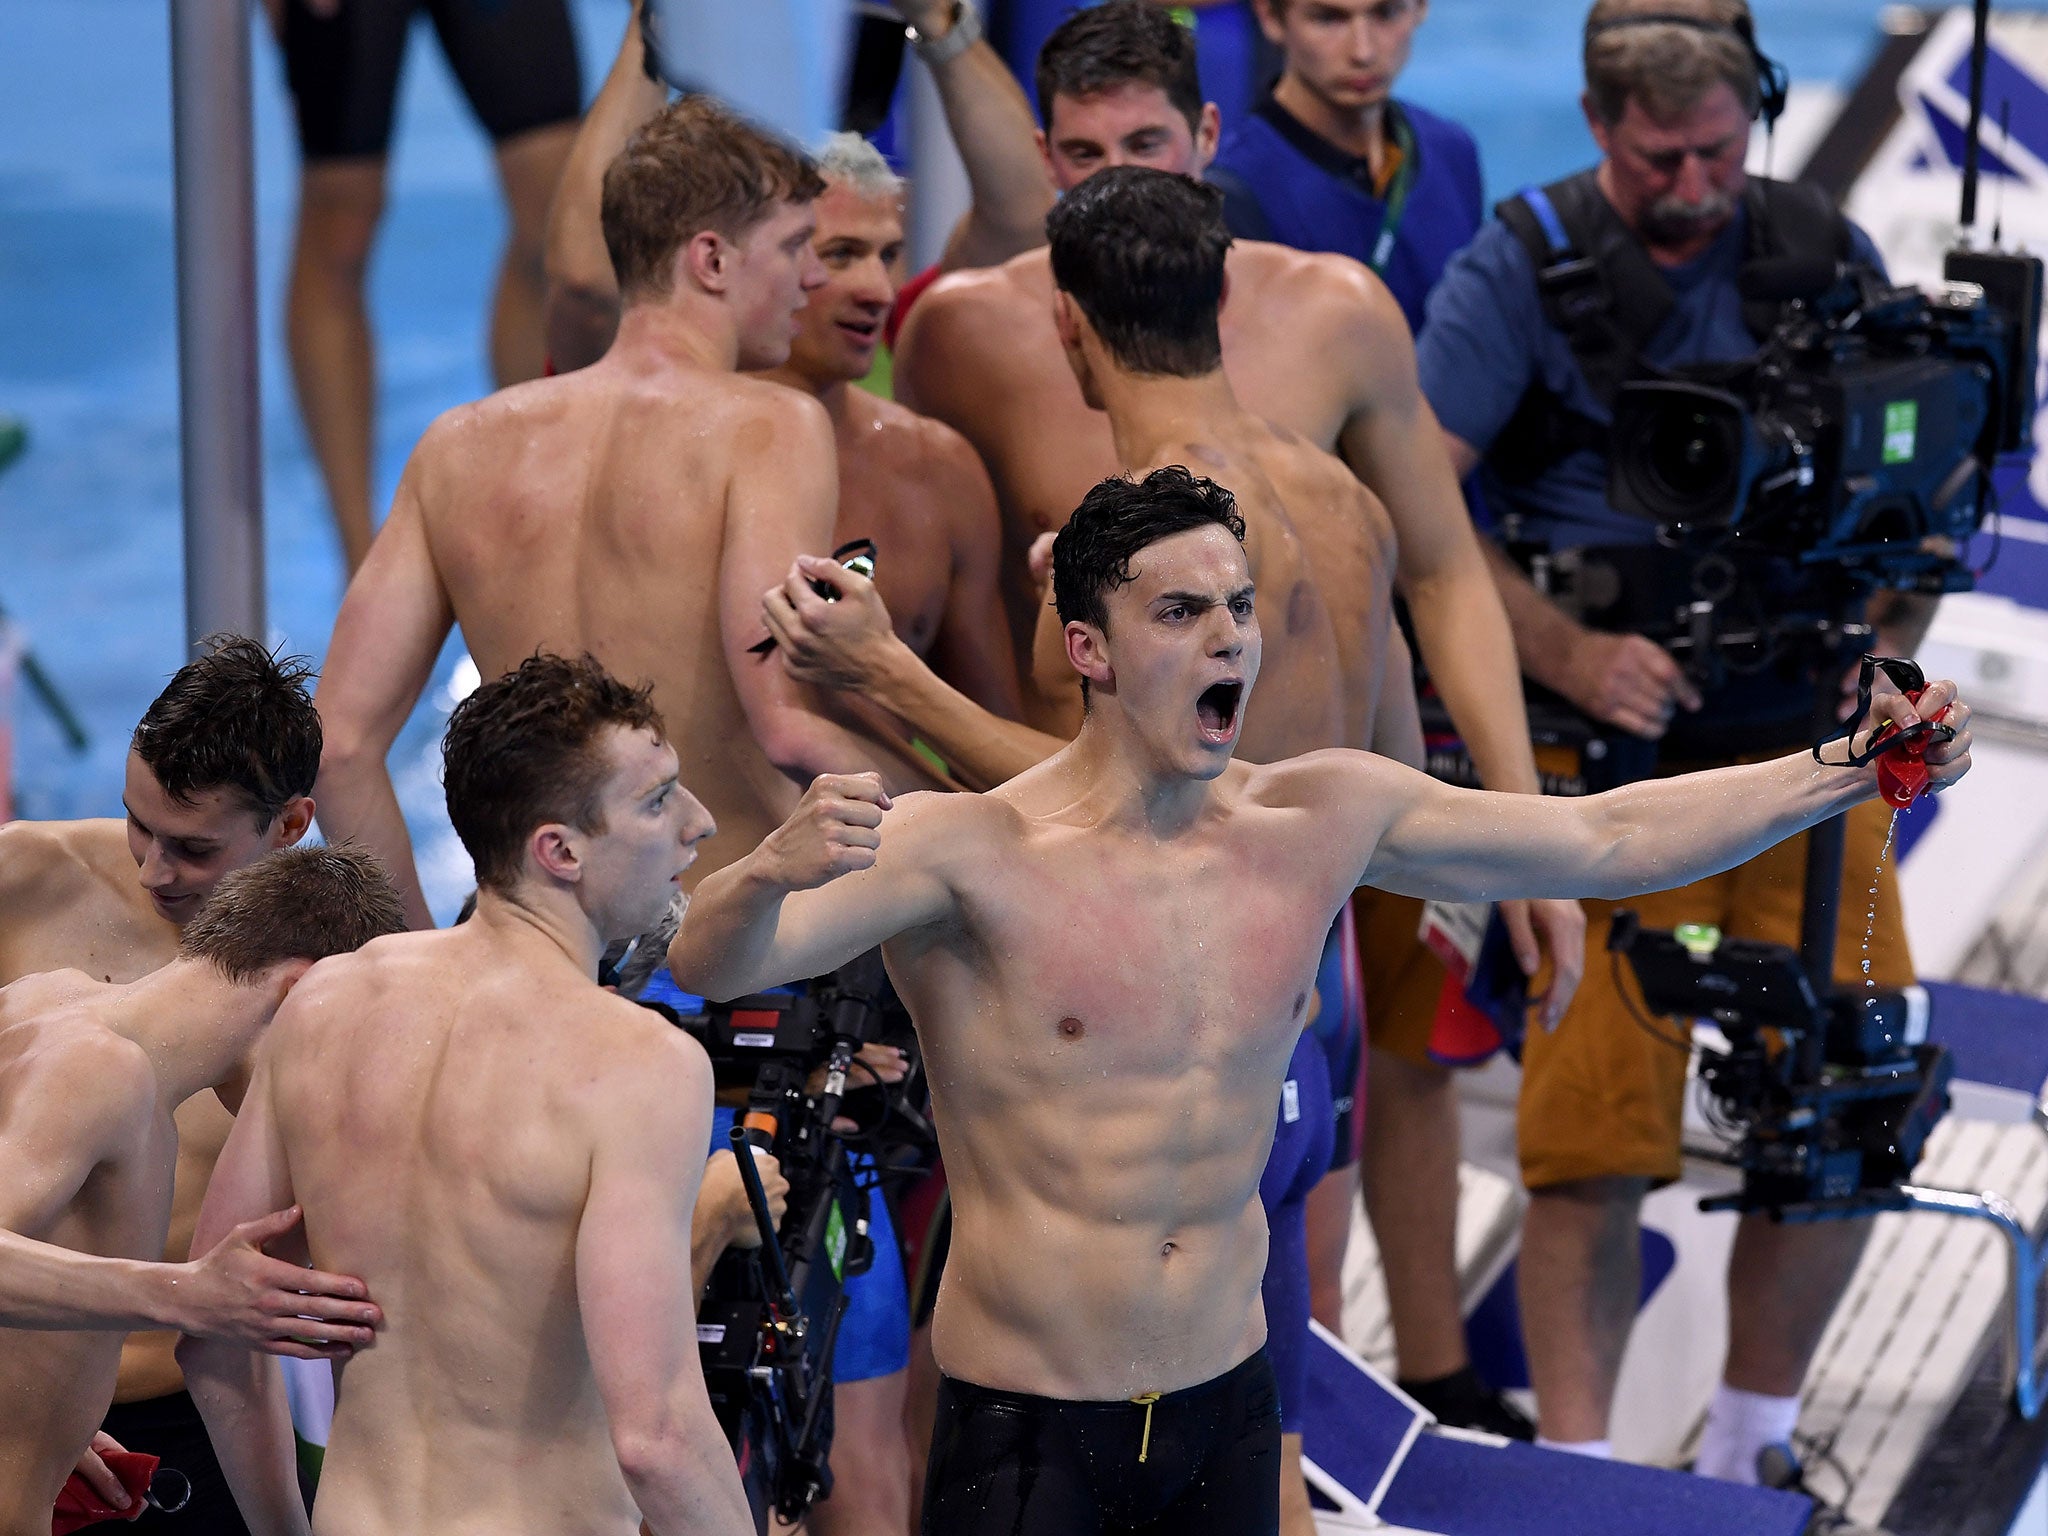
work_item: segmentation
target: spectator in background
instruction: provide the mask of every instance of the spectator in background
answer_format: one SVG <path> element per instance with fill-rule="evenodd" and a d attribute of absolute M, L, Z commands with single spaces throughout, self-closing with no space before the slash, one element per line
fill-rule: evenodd
<path fill-rule="evenodd" d="M 1255 0 L 1260 26 L 1284 57 L 1283 71 L 1273 89 L 1226 133 L 1208 178 L 1226 192 L 1226 219 L 1240 238 L 1273 240 L 1302 250 L 1340 252 L 1369 265 L 1392 289 L 1413 331 L 1420 328 L 1424 300 L 1451 256 L 1476 234 L 1484 211 L 1477 147 L 1466 129 L 1391 94 L 1427 11 L 1427 0 Z"/>
<path fill-rule="evenodd" d="M 370 545 L 375 385 L 372 339 L 365 302 L 365 276 L 383 210 L 394 107 L 411 21 L 421 11 L 431 19 L 448 62 L 475 115 L 491 138 L 511 227 L 496 286 L 489 336 L 491 370 L 498 388 L 533 378 L 542 371 L 542 239 L 547 210 L 573 138 L 583 99 L 577 48 L 567 0 L 266 0 L 281 42 L 302 155 L 300 196 L 287 308 L 287 342 L 302 416 L 330 500 L 351 574 L 362 562 Z"/>

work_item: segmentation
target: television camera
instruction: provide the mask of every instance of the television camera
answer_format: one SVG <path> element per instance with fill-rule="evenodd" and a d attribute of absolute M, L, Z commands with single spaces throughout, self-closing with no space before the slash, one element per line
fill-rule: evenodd
<path fill-rule="evenodd" d="M 922 1079 L 915 1066 L 901 1084 L 863 1083 L 859 1049 L 870 1042 L 904 1043 L 916 1061 L 908 1016 L 893 992 L 876 951 L 801 989 L 744 997 L 690 1014 L 650 1002 L 707 1048 L 720 1090 L 745 1090 L 746 1104 L 731 1130 L 732 1144 L 763 1241 L 757 1250 L 729 1249 L 717 1262 L 697 1317 L 700 1357 L 711 1403 L 733 1446 L 758 1527 L 765 1531 L 769 1509 L 792 1523 L 831 1489 L 832 1361 L 850 1279 L 866 1272 L 873 1258 L 869 1213 L 883 1172 L 925 1160 L 936 1142 L 921 1109 Z M 790 1187 L 784 1218 L 774 1224 L 751 1156 L 755 1147 L 774 1154 Z M 845 1130 L 842 1116 L 854 1117 L 858 1129 Z"/>
<path fill-rule="evenodd" d="M 1657 543 L 1613 573 L 1581 584 L 1616 600 L 1605 621 L 1660 641 L 1707 687 L 1787 658 L 1818 673 L 1837 666 L 1869 636 L 1859 621 L 1862 601 L 1877 589 L 1954 592 L 1974 585 L 1960 549 L 1995 506 L 1991 472 L 1999 456 L 2027 446 L 2032 427 L 2043 264 L 2033 256 L 1951 251 L 1939 293 L 1888 284 L 1870 267 L 1797 258 L 1754 262 L 1741 276 L 1745 299 L 1783 304 L 1782 318 L 1756 355 L 1739 363 L 1696 366 L 1620 386 L 1616 399 L 1607 491 L 1614 506 L 1658 525 Z"/>

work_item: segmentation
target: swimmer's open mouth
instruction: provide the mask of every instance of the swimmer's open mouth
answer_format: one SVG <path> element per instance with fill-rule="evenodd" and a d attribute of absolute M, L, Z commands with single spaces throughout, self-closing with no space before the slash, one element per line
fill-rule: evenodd
<path fill-rule="evenodd" d="M 843 321 L 836 322 L 841 329 L 863 343 L 871 342 L 878 338 L 881 327 L 880 321 L 866 322 Z"/>
<path fill-rule="evenodd" d="M 1199 695 L 1196 704 L 1198 723 L 1205 738 L 1215 742 L 1226 742 L 1234 736 L 1244 685 L 1241 681 L 1225 681 L 1212 685 Z"/>

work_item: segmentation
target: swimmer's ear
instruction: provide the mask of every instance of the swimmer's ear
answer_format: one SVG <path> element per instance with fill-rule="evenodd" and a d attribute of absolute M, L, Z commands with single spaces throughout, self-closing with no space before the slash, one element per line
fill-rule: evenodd
<path fill-rule="evenodd" d="M 1066 622 L 1063 632 L 1063 639 L 1068 660 L 1082 678 L 1095 687 L 1113 686 L 1114 671 L 1107 655 L 1106 638 L 1101 629 L 1079 620 Z"/>
<path fill-rule="evenodd" d="M 527 848 L 537 870 L 546 877 L 568 884 L 580 883 L 583 867 L 580 854 L 580 839 L 575 829 L 560 823 L 546 823 L 535 829 L 529 836 Z"/>
<path fill-rule="evenodd" d="M 1078 305 L 1070 294 L 1056 287 L 1053 294 L 1053 316 L 1056 332 L 1064 348 L 1071 352 L 1078 348 L 1083 320 Z"/>
<path fill-rule="evenodd" d="M 733 253 L 727 241 L 715 230 L 699 230 L 679 249 L 676 260 L 680 269 L 677 277 L 686 277 L 692 285 L 706 292 L 722 294 L 728 286 Z"/>
<path fill-rule="evenodd" d="M 287 802 L 273 819 L 266 837 L 267 847 L 273 850 L 293 847 L 303 839 L 309 829 L 315 815 L 315 803 L 310 796 L 298 796 Z"/>
<path fill-rule="evenodd" d="M 1198 181 L 1217 153 L 1220 141 L 1221 126 L 1220 109 L 1215 102 L 1205 102 L 1198 120 L 1194 137 L 1195 161 L 1193 175 Z"/>

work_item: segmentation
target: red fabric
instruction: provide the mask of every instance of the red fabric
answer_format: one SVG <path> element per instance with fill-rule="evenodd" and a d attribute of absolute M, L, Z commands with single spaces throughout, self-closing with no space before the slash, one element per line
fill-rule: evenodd
<path fill-rule="evenodd" d="M 942 274 L 938 265 L 934 264 L 909 279 L 899 291 L 884 326 L 884 342 L 893 350 L 911 308 L 922 295 Z"/>
<path fill-rule="evenodd" d="M 1466 998 L 1464 979 L 1455 974 L 1446 974 L 1427 1049 L 1430 1059 L 1441 1065 L 1455 1067 L 1480 1065 L 1502 1049 L 1505 1043 L 1490 1017 Z"/>
<path fill-rule="evenodd" d="M 60 1492 L 53 1511 L 52 1536 L 64 1536 L 83 1527 L 111 1519 L 138 1520 L 147 1507 L 146 1496 L 160 1464 L 160 1457 L 141 1452 L 109 1451 L 101 1454 L 103 1462 L 114 1472 L 130 1495 L 131 1503 L 126 1511 L 110 1508 L 77 1472 L 73 1472 Z"/>

